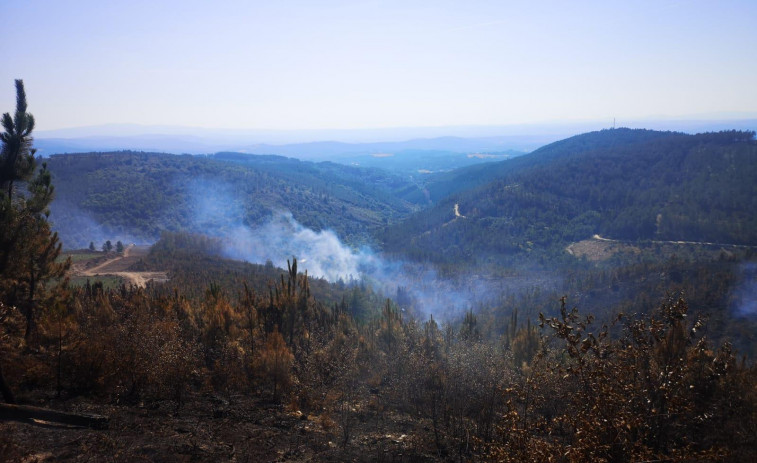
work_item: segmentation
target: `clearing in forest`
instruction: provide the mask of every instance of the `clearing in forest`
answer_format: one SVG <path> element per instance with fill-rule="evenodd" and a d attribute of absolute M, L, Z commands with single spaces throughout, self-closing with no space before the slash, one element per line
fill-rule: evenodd
<path fill-rule="evenodd" d="M 125 247 L 122 254 L 103 260 L 100 258 L 93 260 L 74 262 L 72 266 L 72 276 L 77 277 L 85 277 L 116 276 L 122 278 L 126 283 L 139 287 L 145 287 L 148 281 L 152 280 L 157 281 L 167 281 L 168 277 L 166 272 L 145 271 L 132 271 L 130 268 L 149 253 L 150 246 L 139 246 L 132 244 Z"/>

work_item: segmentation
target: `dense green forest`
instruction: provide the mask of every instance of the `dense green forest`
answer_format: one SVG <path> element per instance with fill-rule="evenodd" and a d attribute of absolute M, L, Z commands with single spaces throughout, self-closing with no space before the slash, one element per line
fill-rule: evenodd
<path fill-rule="evenodd" d="M 362 169 L 330 163 L 313 163 L 275 156 L 256 156 L 225 153 L 209 156 L 181 156 L 149 153 L 117 152 L 51 156 L 47 162 L 56 186 L 56 199 L 52 206 L 52 221 L 67 248 L 84 247 L 92 240 L 110 239 L 117 236 L 144 242 L 154 242 L 164 230 L 205 232 L 208 219 L 198 215 L 198 210 L 209 209 L 213 227 L 219 228 L 237 225 L 255 226 L 264 223 L 276 211 L 290 211 L 296 220 L 313 229 L 332 229 L 349 242 L 367 242 L 373 230 L 405 217 L 426 200 L 415 183 L 377 169 Z"/>
<path fill-rule="evenodd" d="M 332 163 L 311 163 L 283 157 L 221 153 L 210 156 L 177 156 L 142 153 L 97 153 L 53 156 L 47 161 L 58 189 L 51 219 L 67 247 L 85 246 L 89 241 L 118 235 L 127 240 L 155 241 L 162 230 L 208 232 L 207 227 L 256 226 L 267 221 L 275 211 L 288 210 L 302 224 L 317 230 L 328 228 L 353 245 L 371 243 L 391 252 L 421 260 L 483 262 L 546 250 L 553 255 L 568 243 L 598 234 L 614 239 L 696 241 L 752 245 L 757 243 L 755 217 L 757 196 L 752 179 L 757 175 L 756 147 L 750 132 L 691 135 L 643 130 L 614 129 L 576 136 L 547 146 L 525 156 L 414 178 L 381 170 L 350 167 Z M 225 204 L 224 210 L 209 219 L 197 216 L 198 204 Z M 455 219 L 454 204 L 465 218 Z"/>
<path fill-rule="evenodd" d="M 381 237 L 388 251 L 441 262 L 485 262 L 494 260 L 533 259 L 535 254 L 559 254 L 568 243 L 600 234 L 609 238 L 627 240 L 692 241 L 757 246 L 757 185 L 757 145 L 752 132 L 727 132 L 693 135 L 636 130 L 615 129 L 581 135 L 548 146 L 528 155 L 489 168 L 496 180 L 442 199 L 433 207 L 417 213 L 403 222 L 389 227 Z M 479 166 L 451 174 L 464 183 L 469 176 L 476 176 Z M 456 217 L 454 211 L 456 203 L 463 217 Z"/>
<path fill-rule="evenodd" d="M 548 164 L 557 159 L 578 155 L 585 152 L 602 149 L 610 149 L 621 146 L 630 146 L 667 136 L 672 133 L 649 130 L 641 130 L 619 129 L 610 131 L 606 130 L 572 137 L 549 144 L 538 149 L 527 156 L 519 157 L 501 162 L 470 166 L 429 176 L 425 185 L 430 197 L 434 201 L 439 201 L 451 195 L 481 186 L 520 170 Z"/>

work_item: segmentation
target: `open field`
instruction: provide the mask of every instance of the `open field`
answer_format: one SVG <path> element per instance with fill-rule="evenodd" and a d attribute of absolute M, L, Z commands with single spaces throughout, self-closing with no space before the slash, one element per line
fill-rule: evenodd
<path fill-rule="evenodd" d="M 68 254 L 72 259 L 73 264 L 71 271 L 72 281 L 81 281 L 90 278 L 111 277 L 103 281 L 113 284 L 113 278 L 117 278 L 126 283 L 143 288 L 150 281 L 168 281 L 167 272 L 156 272 L 134 271 L 130 269 L 149 253 L 150 246 L 142 246 L 130 245 L 125 248 L 123 254 L 90 252 L 86 253 L 75 252 Z"/>

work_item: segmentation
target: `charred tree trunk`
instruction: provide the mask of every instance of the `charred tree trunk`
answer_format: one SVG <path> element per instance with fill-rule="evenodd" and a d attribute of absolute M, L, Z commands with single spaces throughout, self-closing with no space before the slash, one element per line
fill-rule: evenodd
<path fill-rule="evenodd" d="M 15 398 L 10 388 L 5 380 L 2 369 L 2 363 L 0 363 L 0 392 L 2 395 L 5 402 L 9 404 L 15 404 Z"/>
<path fill-rule="evenodd" d="M 70 413 L 49 409 L 29 406 L 6 404 L 0 404 L 0 420 L 23 420 L 34 419 L 64 424 L 99 429 L 107 429 L 109 420 L 107 417 L 99 415 Z"/>

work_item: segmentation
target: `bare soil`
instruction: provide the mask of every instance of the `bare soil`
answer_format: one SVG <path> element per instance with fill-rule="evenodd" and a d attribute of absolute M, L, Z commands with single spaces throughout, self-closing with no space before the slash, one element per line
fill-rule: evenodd
<path fill-rule="evenodd" d="M 95 430 L 37 422 L 0 422 L 0 462 L 134 462 L 145 461 L 178 462 L 297 462 L 315 461 L 398 462 L 433 461 L 439 458 L 432 450 L 423 448 L 428 432 L 409 419 L 368 414 L 355 417 L 349 442 L 344 443 L 340 426 L 327 418 L 288 411 L 282 406 L 257 398 L 240 397 L 230 400 L 214 397 L 197 397 L 177 410 L 174 402 L 165 402 L 143 406 L 94 405 L 81 401 L 56 404 L 60 408 L 72 411 L 102 414 L 111 417 L 108 430 Z"/>
<path fill-rule="evenodd" d="M 566 251 L 577 258 L 585 257 L 587 260 L 595 262 L 609 259 L 614 255 L 620 252 L 626 252 L 637 253 L 642 251 L 638 247 L 600 237 L 599 235 L 594 235 L 594 237 L 571 244 L 566 248 Z"/>
<path fill-rule="evenodd" d="M 123 279 L 129 284 L 140 287 L 145 287 L 147 283 L 152 280 L 159 282 L 167 281 L 168 277 L 166 272 L 155 272 L 131 271 L 130 268 L 149 253 L 150 246 L 141 246 L 131 245 L 124 248 L 124 252 L 120 255 L 113 255 L 92 260 L 76 262 L 72 266 L 72 276 L 89 277 L 104 276 L 108 275 L 117 276 Z"/>

